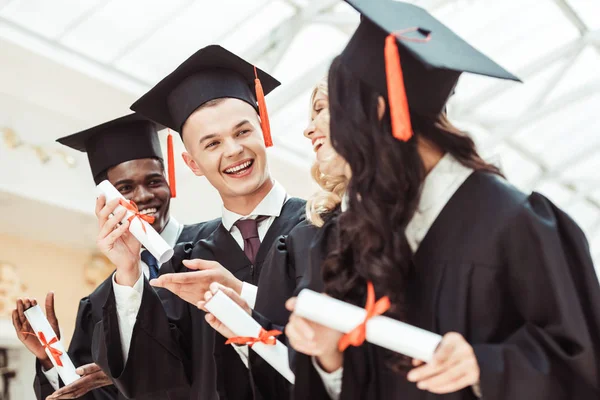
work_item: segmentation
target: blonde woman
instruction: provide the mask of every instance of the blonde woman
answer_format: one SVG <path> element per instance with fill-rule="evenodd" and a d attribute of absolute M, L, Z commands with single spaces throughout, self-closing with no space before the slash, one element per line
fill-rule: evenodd
<path fill-rule="evenodd" d="M 322 189 L 311 197 L 307 203 L 307 220 L 294 228 L 289 235 L 279 237 L 262 267 L 256 266 L 259 277 L 259 288 L 254 310 L 232 290 L 215 283 L 211 285 L 211 291 L 221 290 L 230 296 L 258 321 L 267 330 L 276 329 L 282 331 L 288 320 L 290 312 L 285 309 L 285 301 L 304 287 L 303 282 L 312 282 L 311 274 L 320 274 L 320 267 L 326 244 L 322 242 L 321 238 L 334 236 L 325 234 L 334 225 L 349 177 L 347 164 L 333 149 L 329 136 L 329 116 L 327 82 L 324 78 L 317 84 L 312 93 L 310 101 L 310 121 L 303 135 L 311 141 L 317 159 L 311 170 L 312 176 Z M 248 357 L 248 353 L 237 348 L 244 362 L 251 367 L 254 390 L 266 398 L 289 399 L 290 384 L 262 359 L 253 353 Z M 206 314 L 207 323 L 228 339 L 234 335 L 211 314 Z M 205 302 L 199 302 L 198 307 L 204 309 Z M 207 291 L 206 300 L 211 297 L 211 293 Z M 216 340 L 226 340 L 219 336 Z M 283 337 L 278 338 L 285 341 Z"/>
<path fill-rule="evenodd" d="M 320 227 L 324 224 L 323 215 L 332 212 L 341 202 L 348 180 L 348 173 L 347 162 L 336 153 L 331 144 L 329 125 L 329 105 L 327 81 L 325 77 L 315 86 L 310 99 L 310 122 L 304 132 L 304 136 L 311 140 L 316 156 L 316 160 L 311 169 L 311 176 L 323 190 L 316 192 L 307 202 L 307 218 L 313 225 Z"/>

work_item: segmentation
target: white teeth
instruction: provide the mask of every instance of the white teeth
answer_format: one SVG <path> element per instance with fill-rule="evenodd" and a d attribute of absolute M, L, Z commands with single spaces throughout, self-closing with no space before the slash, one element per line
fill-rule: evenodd
<path fill-rule="evenodd" d="M 230 168 L 225 170 L 226 173 L 235 173 L 247 168 L 252 164 L 252 161 L 248 161 L 235 167 Z"/>
<path fill-rule="evenodd" d="M 157 212 L 157 209 L 155 208 L 150 208 L 142 210 L 141 209 L 140 214 L 146 215 L 149 214 L 153 214 Z"/>
<path fill-rule="evenodd" d="M 315 141 L 313 145 L 313 150 L 315 151 L 319 150 L 317 149 L 326 142 L 325 138 L 320 138 L 316 140 Z"/>

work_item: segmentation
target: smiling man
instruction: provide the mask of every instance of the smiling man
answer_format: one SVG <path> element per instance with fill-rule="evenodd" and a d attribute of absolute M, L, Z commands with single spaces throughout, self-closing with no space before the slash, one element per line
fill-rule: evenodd
<path fill-rule="evenodd" d="M 141 213 L 154 218 L 152 226 L 171 246 L 183 241 L 188 241 L 200 233 L 205 226 L 199 224 L 187 226 L 180 225 L 169 213 L 170 200 L 175 188 L 170 186 L 165 176 L 165 168 L 157 131 L 161 127 L 135 113 L 57 140 L 62 144 L 87 153 L 95 184 L 108 179 L 125 198 L 135 202 Z M 59 389 L 58 375 L 35 336 L 20 335 L 24 343 L 38 358 L 34 388 L 38 399 L 45 399 L 58 389 L 50 398 L 78 398 L 85 394 L 86 399 L 111 399 L 123 398 L 106 375 L 97 365 L 93 364 L 91 351 L 93 328 L 102 316 L 102 309 L 112 289 L 112 276 L 80 302 L 74 333 L 68 352 L 76 366 L 80 367 L 83 378 L 70 385 Z M 155 278 L 163 270 L 157 260 L 147 251 L 141 248 L 139 266 L 146 277 Z M 156 398 L 184 399 L 188 397 L 188 389 L 185 385 L 165 393 L 156 394 Z M 47 303 L 48 317 L 54 321 L 53 295 L 49 294 Z"/>
<path fill-rule="evenodd" d="M 139 269 L 139 253 L 123 249 L 135 247 L 136 241 L 124 228 L 116 228 L 115 218 L 108 218 L 117 204 L 99 201 L 97 214 L 101 228 L 98 238 L 98 247 L 117 266 L 113 296 L 109 296 L 101 323 L 95 328 L 94 356 L 96 361 L 113 379 L 118 388 L 129 398 L 146 398 L 149 394 L 187 383 L 192 385 L 190 399 L 210 400 L 220 398 L 234 399 L 261 398 L 250 381 L 243 350 L 224 345 L 225 338 L 216 335 L 204 319 L 205 314 L 195 306 L 213 281 L 217 281 L 237 291 L 250 305 L 254 304 L 257 290 L 255 286 L 264 260 L 276 238 L 287 233 L 304 219 L 305 201 L 287 196 L 283 187 L 272 179 L 269 172 L 266 150 L 271 141 L 263 94 L 267 94 L 280 84 L 274 78 L 221 47 L 213 45 L 199 50 L 134 104 L 133 110 L 180 133 L 186 148 L 183 158 L 195 175 L 205 177 L 219 193 L 223 202 L 222 217 L 206 224 L 216 228 L 209 235 L 199 234 L 193 244 L 178 246 L 169 265 L 176 273 L 168 274 L 171 285 L 159 280 L 152 283 L 167 288 L 154 291 Z M 225 356 L 232 361 L 226 370 L 222 367 Z M 161 302 L 171 305 L 164 313 Z"/>

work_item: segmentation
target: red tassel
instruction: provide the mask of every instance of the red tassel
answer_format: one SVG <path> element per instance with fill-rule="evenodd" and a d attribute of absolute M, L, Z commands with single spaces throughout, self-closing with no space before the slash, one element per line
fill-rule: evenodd
<path fill-rule="evenodd" d="M 171 194 L 171 198 L 176 198 L 176 181 L 175 172 L 174 157 L 173 138 L 169 129 L 169 133 L 167 139 L 167 146 L 168 168 L 168 178 Z"/>
<path fill-rule="evenodd" d="M 401 65 L 400 57 L 396 41 L 398 39 L 394 33 L 387 36 L 385 46 L 385 54 L 386 72 L 388 92 L 388 98 L 393 136 L 397 139 L 406 142 L 413 136 L 408 104 Z"/>
<path fill-rule="evenodd" d="M 270 124 L 267 110 L 266 105 L 265 97 L 261 82 L 258 77 L 256 67 L 254 67 L 255 77 L 255 88 L 256 96 L 259 108 L 259 112 L 265 145 L 267 147 L 273 146 L 273 144 L 270 129 Z"/>

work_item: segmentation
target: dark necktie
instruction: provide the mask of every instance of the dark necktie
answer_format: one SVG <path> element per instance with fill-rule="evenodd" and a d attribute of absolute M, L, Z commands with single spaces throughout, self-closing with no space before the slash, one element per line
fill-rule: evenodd
<path fill-rule="evenodd" d="M 147 250 L 143 250 L 141 254 L 141 260 L 148 265 L 149 269 L 149 279 L 154 279 L 158 277 L 158 273 L 159 269 L 158 263 L 155 257 Z"/>
<path fill-rule="evenodd" d="M 241 219 L 237 221 L 234 225 L 239 229 L 242 235 L 244 242 L 244 252 L 248 259 L 249 259 L 253 265 L 261 243 L 258 232 L 258 224 L 270 217 L 266 216 L 259 216 L 255 219 Z"/>

